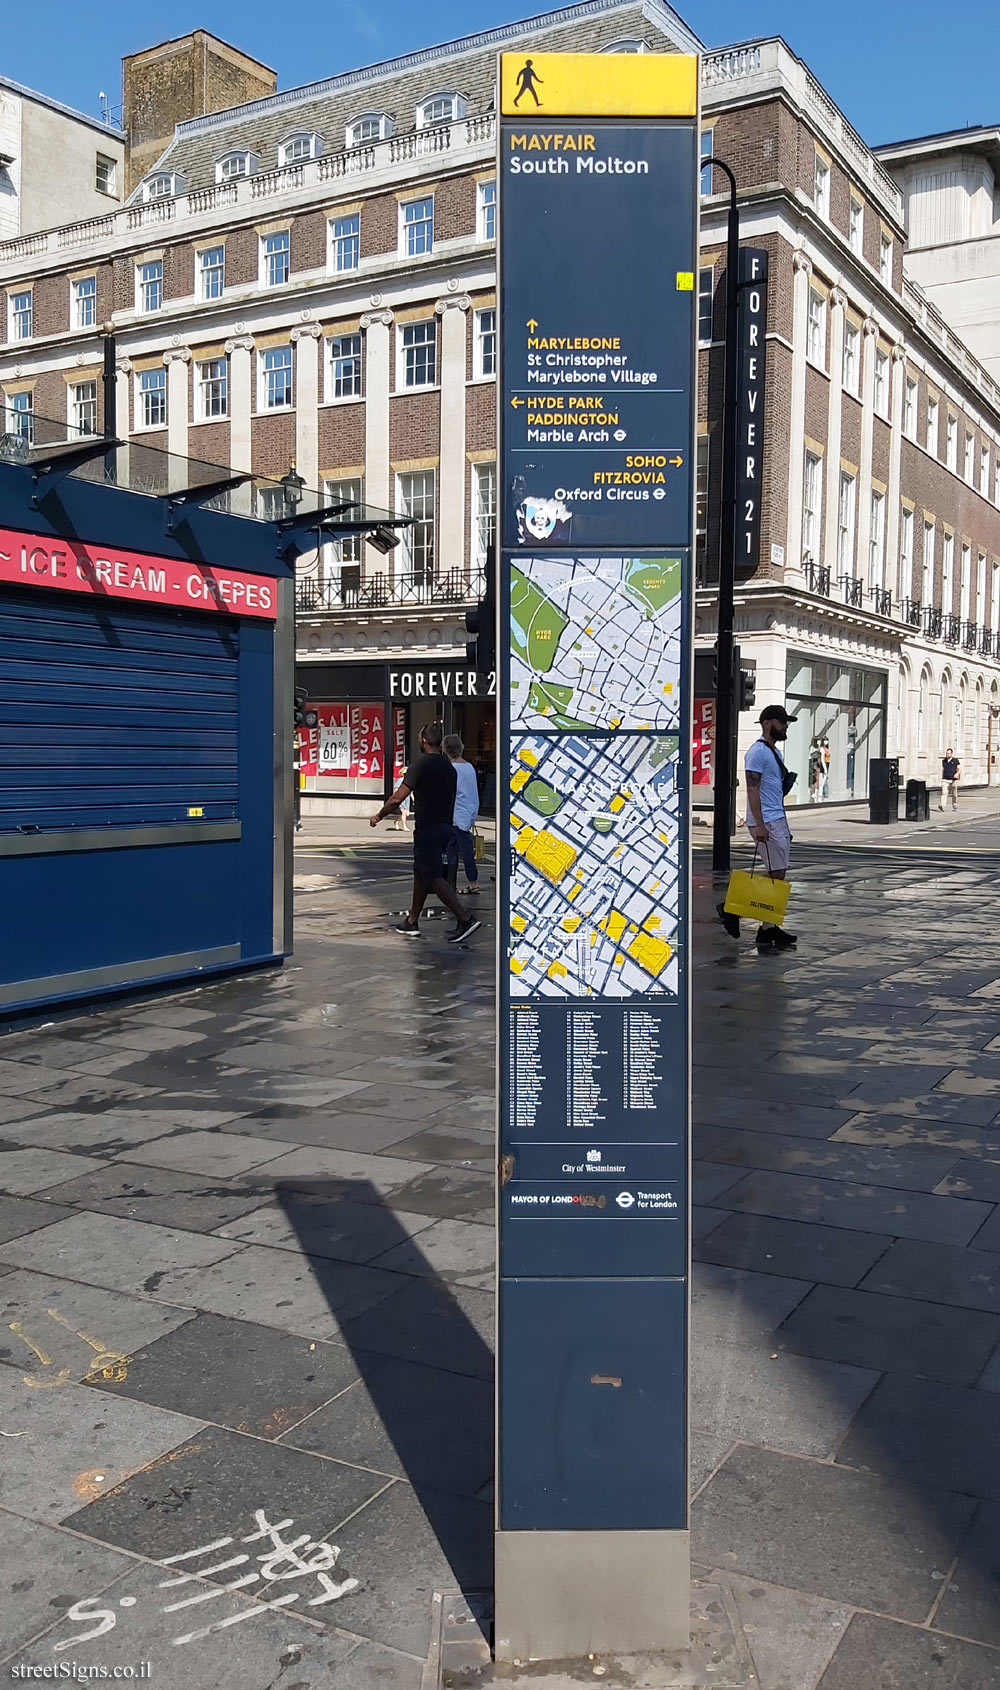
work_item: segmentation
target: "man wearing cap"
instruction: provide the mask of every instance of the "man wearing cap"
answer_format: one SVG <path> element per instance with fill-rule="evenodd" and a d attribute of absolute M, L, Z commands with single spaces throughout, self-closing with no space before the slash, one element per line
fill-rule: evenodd
<path fill-rule="evenodd" d="M 789 862 L 791 835 L 785 811 L 784 798 L 796 777 L 787 770 L 777 746 L 787 738 L 788 725 L 796 720 L 781 706 L 769 705 L 760 714 L 761 736 L 749 748 L 745 757 L 745 773 L 747 792 L 747 826 L 763 868 L 772 878 L 785 878 Z M 796 937 L 780 926 L 762 925 L 758 930 L 756 942 L 759 950 L 773 952 L 796 945 Z M 740 936 L 739 918 L 725 912 L 721 903 L 717 908 L 727 932 L 736 939 Z"/>

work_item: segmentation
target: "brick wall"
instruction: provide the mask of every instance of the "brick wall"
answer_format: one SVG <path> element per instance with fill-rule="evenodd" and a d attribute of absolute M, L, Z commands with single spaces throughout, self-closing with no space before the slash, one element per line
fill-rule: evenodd
<path fill-rule="evenodd" d="M 230 459 L 230 426 L 229 421 L 221 421 L 199 424 L 190 429 L 188 443 L 188 453 L 191 458 L 209 463 L 228 467 Z"/>
<path fill-rule="evenodd" d="M 279 478 L 285 474 L 295 453 L 295 416 L 293 412 L 269 416 L 254 417 L 251 426 L 251 440 L 252 460 L 255 472 L 260 475 Z"/>
<path fill-rule="evenodd" d="M 365 408 L 363 404 L 338 404 L 331 406 L 321 406 L 318 415 L 318 464 L 321 472 L 363 464 L 365 460 Z"/>
<path fill-rule="evenodd" d="M 467 174 L 446 179 L 439 183 L 435 191 L 434 218 L 434 234 L 436 241 L 460 237 L 474 237 L 476 229 L 476 182 L 472 175 Z"/>
<path fill-rule="evenodd" d="M 360 221 L 360 254 L 362 258 L 396 252 L 398 245 L 398 203 L 394 195 L 377 195 L 364 200 Z"/>
<path fill-rule="evenodd" d="M 290 267 L 292 272 L 306 271 L 325 268 L 327 253 L 326 237 L 327 219 L 321 211 L 308 213 L 293 220 L 290 245 Z"/>
<path fill-rule="evenodd" d="M 228 233 L 225 244 L 226 283 L 233 287 L 251 284 L 257 281 L 259 273 L 259 242 L 256 230 L 249 228 L 238 228 Z"/>
<path fill-rule="evenodd" d="M 439 451 L 440 435 L 440 394 L 436 392 L 402 394 L 393 398 L 390 407 L 390 460 L 394 462 L 436 455 Z"/>
<path fill-rule="evenodd" d="M 190 297 L 194 290 L 194 248 L 189 242 L 167 247 L 164 252 L 163 269 L 163 288 L 165 300 Z"/>
<path fill-rule="evenodd" d="M 492 381 L 468 387 L 466 391 L 466 438 L 468 451 L 481 451 L 496 447 L 496 411 L 497 405 L 496 384 Z"/>

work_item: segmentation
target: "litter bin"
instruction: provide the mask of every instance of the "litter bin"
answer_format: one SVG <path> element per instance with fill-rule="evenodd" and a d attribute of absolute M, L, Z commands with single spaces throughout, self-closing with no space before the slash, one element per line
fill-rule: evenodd
<path fill-rule="evenodd" d="M 895 823 L 898 819 L 899 781 L 899 758 L 881 758 L 871 760 L 869 764 L 869 819 L 871 823 L 882 824 Z"/>
<path fill-rule="evenodd" d="M 927 783 L 919 779 L 911 779 L 906 782 L 905 795 L 905 820 L 910 821 L 923 821 L 929 819 L 929 793 Z"/>

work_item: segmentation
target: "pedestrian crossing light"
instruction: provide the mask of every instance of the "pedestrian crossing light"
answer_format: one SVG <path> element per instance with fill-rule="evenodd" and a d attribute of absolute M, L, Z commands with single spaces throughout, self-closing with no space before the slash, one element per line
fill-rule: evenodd
<path fill-rule="evenodd" d="M 748 711 L 754 707 L 756 699 L 756 671 L 741 669 L 739 677 L 739 708 L 741 712 Z"/>

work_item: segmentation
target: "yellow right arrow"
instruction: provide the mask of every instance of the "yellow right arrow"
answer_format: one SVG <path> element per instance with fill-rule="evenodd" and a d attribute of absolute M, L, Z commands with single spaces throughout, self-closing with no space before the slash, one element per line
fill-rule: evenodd
<path fill-rule="evenodd" d="M 683 459 L 679 454 L 670 459 L 670 463 L 676 467 L 681 467 L 683 464 Z"/>

